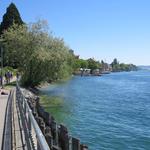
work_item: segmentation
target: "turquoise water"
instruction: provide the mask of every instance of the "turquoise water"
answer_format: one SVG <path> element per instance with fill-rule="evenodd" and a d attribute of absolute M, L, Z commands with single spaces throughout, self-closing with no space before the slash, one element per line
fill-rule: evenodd
<path fill-rule="evenodd" d="M 128 72 L 114 73 L 100 77 L 74 77 L 70 80 L 64 83 L 57 85 L 53 85 L 46 88 L 41 89 L 45 94 L 50 95 L 54 95 L 59 96 L 64 99 L 63 106 L 58 110 L 57 114 L 61 119 L 59 120 L 66 125 L 73 136 L 80 138 L 82 142 L 88 145 L 90 150 L 150 150 L 150 71 L 138 71 L 136 72 Z"/>

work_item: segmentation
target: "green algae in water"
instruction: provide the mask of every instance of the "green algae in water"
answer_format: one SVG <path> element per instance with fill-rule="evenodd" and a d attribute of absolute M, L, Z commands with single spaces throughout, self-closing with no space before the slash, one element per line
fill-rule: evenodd
<path fill-rule="evenodd" d="M 50 96 L 42 95 L 41 97 L 41 101 L 40 102 L 43 107 L 59 107 L 63 105 L 64 101 L 62 98 L 55 96 Z"/>
<path fill-rule="evenodd" d="M 40 103 L 44 108 L 44 109 L 48 112 L 53 116 L 54 116 L 55 120 L 59 123 L 64 123 L 64 119 L 65 120 L 68 113 L 68 111 L 67 111 L 64 99 L 62 97 L 54 96 L 41 95 L 40 98 Z"/>

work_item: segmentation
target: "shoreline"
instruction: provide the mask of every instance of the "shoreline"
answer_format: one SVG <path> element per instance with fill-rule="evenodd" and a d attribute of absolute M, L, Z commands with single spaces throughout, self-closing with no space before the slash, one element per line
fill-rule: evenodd
<path fill-rule="evenodd" d="M 65 82 L 69 80 L 75 76 L 86 77 L 101 77 L 105 75 L 107 75 L 113 73 L 128 72 L 137 71 L 139 70 L 133 70 L 129 71 L 116 71 L 104 72 L 98 75 L 90 74 L 86 75 L 76 74 L 72 74 L 71 76 L 64 79 L 57 80 L 55 81 L 50 82 L 52 83 L 47 82 L 43 82 L 38 86 L 34 88 L 34 90 L 35 88 L 38 92 L 39 88 L 45 88 L 51 85 L 58 84 Z"/>
<path fill-rule="evenodd" d="M 29 105 L 36 120 L 42 132 L 46 139 L 48 144 L 50 147 L 50 149 L 52 145 L 52 141 L 56 142 L 57 143 L 58 141 L 58 146 L 63 149 L 61 150 L 66 150 L 68 149 L 70 144 L 74 147 L 80 146 L 81 150 L 88 150 L 88 146 L 80 142 L 80 139 L 77 138 L 72 136 L 69 131 L 67 126 L 62 123 L 59 123 L 54 115 L 46 110 L 41 104 L 41 98 L 35 94 L 29 89 L 21 88 L 21 90 L 23 94 L 27 100 L 28 104 Z M 56 140 L 56 133 L 58 138 Z M 47 138 L 48 135 L 51 138 Z M 70 142 L 71 139 L 71 144 Z"/>

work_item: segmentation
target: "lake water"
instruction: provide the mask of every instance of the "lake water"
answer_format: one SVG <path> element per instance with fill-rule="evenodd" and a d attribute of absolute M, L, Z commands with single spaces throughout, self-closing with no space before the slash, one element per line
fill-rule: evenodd
<path fill-rule="evenodd" d="M 136 72 L 129 72 L 113 73 L 99 77 L 74 77 L 70 80 L 64 83 L 52 85 L 48 87 L 41 89 L 44 94 L 58 96 L 64 99 L 62 106 L 56 109 L 54 115 L 59 122 L 63 122 L 68 128 L 70 133 L 75 137 L 80 138 L 82 142 L 88 145 L 90 150 L 150 150 L 150 71 L 138 71 Z"/>

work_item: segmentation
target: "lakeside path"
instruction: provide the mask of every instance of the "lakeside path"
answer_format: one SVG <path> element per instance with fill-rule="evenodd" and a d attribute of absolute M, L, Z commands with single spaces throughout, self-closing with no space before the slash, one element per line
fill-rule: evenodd
<path fill-rule="evenodd" d="M 8 101 L 8 97 L 10 92 L 8 91 L 7 90 L 8 95 L 1 95 L 0 93 L 0 149 L 2 146 L 3 132 L 4 128 L 5 116 L 7 103 Z"/>
<path fill-rule="evenodd" d="M 10 93 L 10 89 L 8 90 L 9 89 L 6 90 L 5 88 L 3 89 L 2 90 L 0 86 L 0 150 L 2 146 L 3 133 L 5 120 L 6 109 L 9 95 Z M 13 80 L 12 78 L 10 82 L 12 82 L 16 81 L 16 77 L 13 77 Z M 7 95 L 1 95 L 1 91 L 3 91 L 7 93 Z"/>

